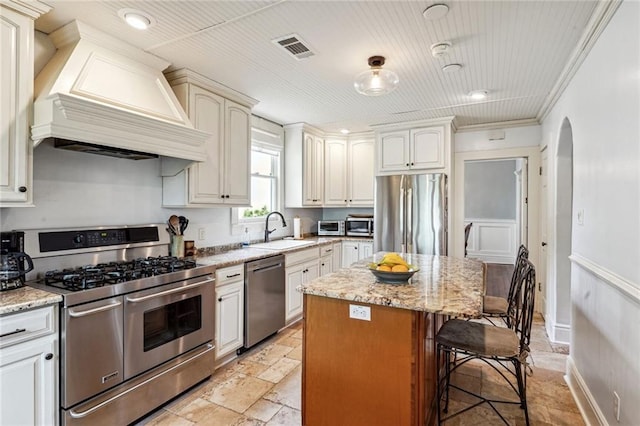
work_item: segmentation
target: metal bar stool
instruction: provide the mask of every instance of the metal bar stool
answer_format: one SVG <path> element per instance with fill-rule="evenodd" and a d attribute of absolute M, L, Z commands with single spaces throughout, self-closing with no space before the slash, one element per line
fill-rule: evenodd
<path fill-rule="evenodd" d="M 436 337 L 437 381 L 437 413 L 438 424 L 484 403 L 488 404 L 507 425 L 509 423 L 498 410 L 495 404 L 519 404 L 524 411 L 526 424 L 530 425 L 526 397 L 526 361 L 528 357 L 535 295 L 535 269 L 529 261 L 525 261 L 525 267 L 516 285 L 515 296 L 518 307 L 515 311 L 509 328 L 501 327 L 455 319 L 447 321 L 441 328 Z M 517 396 L 517 401 L 506 399 L 494 399 L 480 395 L 451 383 L 451 374 L 461 366 L 474 359 L 481 360 L 498 372 Z M 448 414 L 449 396 L 449 388 L 454 388 L 478 398 L 477 402 L 443 418 L 442 413 Z M 458 356 L 454 363 L 452 355 Z M 444 398 L 444 408 L 440 408 Z"/>

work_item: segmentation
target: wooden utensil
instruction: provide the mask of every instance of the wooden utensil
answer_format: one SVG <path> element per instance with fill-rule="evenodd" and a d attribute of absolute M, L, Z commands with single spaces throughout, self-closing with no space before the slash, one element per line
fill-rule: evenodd
<path fill-rule="evenodd" d="M 180 235 L 179 231 L 180 225 L 178 216 L 174 215 L 171 215 L 168 222 L 169 226 L 172 231 L 174 235 Z"/>

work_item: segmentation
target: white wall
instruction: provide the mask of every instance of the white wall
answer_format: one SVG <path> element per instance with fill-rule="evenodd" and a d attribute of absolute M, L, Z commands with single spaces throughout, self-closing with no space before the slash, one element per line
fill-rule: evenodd
<path fill-rule="evenodd" d="M 629 425 L 637 424 L 640 415 L 640 270 L 640 2 L 623 2 L 557 104 L 543 122 L 543 143 L 549 146 L 549 172 L 553 173 L 557 159 L 557 143 L 561 126 L 565 116 L 572 123 L 574 157 L 571 298 L 571 346 L 570 365 L 576 367 L 569 372 L 571 381 L 594 407 L 597 420 L 602 423 Z M 621 397 L 621 414 L 619 424 L 613 414 L 613 391 Z M 576 212 L 584 209 L 584 225 L 577 225 Z M 555 230 L 551 229 L 551 254 L 555 249 Z M 556 197 L 550 194 L 550 202 Z"/>

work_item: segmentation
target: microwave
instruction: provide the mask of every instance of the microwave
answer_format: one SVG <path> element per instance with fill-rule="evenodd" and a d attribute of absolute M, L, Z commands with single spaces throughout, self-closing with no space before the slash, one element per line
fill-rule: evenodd
<path fill-rule="evenodd" d="M 318 236 L 345 236 L 345 221 L 341 220 L 319 220 L 318 223 Z"/>
<path fill-rule="evenodd" d="M 352 236 L 373 237 L 374 228 L 374 219 L 371 217 L 364 218 L 358 217 L 347 217 L 345 223 L 345 231 L 347 236 Z"/>

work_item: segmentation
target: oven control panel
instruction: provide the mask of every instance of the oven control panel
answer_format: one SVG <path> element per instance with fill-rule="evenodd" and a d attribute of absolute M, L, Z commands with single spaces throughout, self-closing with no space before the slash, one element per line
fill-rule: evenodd
<path fill-rule="evenodd" d="M 159 241 L 158 227 L 133 227 L 129 228 L 121 228 L 68 231 L 44 232 L 39 233 L 40 252 L 46 252 L 82 249 L 98 247 L 127 245 L 126 244 L 146 242 Z"/>

